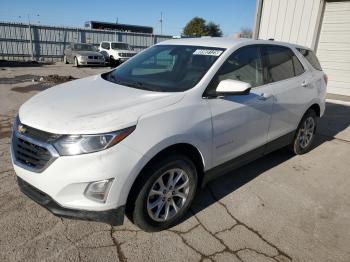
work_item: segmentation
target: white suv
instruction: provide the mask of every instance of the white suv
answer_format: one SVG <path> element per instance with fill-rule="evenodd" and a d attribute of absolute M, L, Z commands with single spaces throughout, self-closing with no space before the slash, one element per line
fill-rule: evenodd
<path fill-rule="evenodd" d="M 202 186 L 210 179 L 240 166 L 281 147 L 288 146 L 297 154 L 302 154 L 310 150 L 316 129 L 316 119 L 323 115 L 325 108 L 326 78 L 313 52 L 307 48 L 279 42 L 256 40 L 236 40 L 221 38 L 172 39 L 148 48 L 111 72 L 65 83 L 41 92 L 22 105 L 14 125 L 12 140 L 12 158 L 21 191 L 56 215 L 105 222 L 115 225 L 122 224 L 125 212 L 140 228 L 149 231 L 162 230 L 178 223 L 190 206 L 198 187 Z"/>
<path fill-rule="evenodd" d="M 111 42 L 105 41 L 100 43 L 99 50 L 105 57 L 106 60 L 110 62 L 115 64 L 115 63 L 119 64 L 126 61 L 127 60 L 132 57 L 137 53 L 133 49 L 129 44 L 121 42 Z"/>

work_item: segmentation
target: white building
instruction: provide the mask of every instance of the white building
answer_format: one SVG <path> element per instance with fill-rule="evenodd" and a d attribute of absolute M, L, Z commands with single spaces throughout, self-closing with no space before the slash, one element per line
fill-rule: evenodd
<path fill-rule="evenodd" d="M 310 0 L 257 0 L 256 17 L 253 37 L 263 39 L 272 39 L 305 45 L 315 50 L 323 68 L 329 78 L 328 87 L 328 92 L 331 93 L 345 95 L 350 95 L 350 0 L 344 1 Z"/>

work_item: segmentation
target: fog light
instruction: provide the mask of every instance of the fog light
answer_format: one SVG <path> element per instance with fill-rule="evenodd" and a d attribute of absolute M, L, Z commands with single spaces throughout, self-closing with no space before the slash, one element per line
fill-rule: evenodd
<path fill-rule="evenodd" d="M 113 177 L 112 179 L 100 180 L 102 181 L 91 182 L 86 188 L 84 194 L 86 197 L 92 200 L 99 202 L 105 202 L 107 198 L 109 190 L 112 184 L 113 180 Z"/>

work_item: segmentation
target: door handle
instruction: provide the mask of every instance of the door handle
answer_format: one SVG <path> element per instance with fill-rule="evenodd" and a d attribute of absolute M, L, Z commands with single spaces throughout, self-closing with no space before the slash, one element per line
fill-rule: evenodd
<path fill-rule="evenodd" d="M 309 84 L 305 79 L 301 84 L 301 86 L 305 88 L 309 86 Z"/>
<path fill-rule="evenodd" d="M 263 93 L 258 96 L 258 100 L 260 100 L 264 101 L 270 98 L 272 95 L 267 93 Z"/>

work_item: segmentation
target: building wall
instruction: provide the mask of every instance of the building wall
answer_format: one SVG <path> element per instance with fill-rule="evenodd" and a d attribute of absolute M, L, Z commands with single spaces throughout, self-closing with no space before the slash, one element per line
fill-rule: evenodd
<path fill-rule="evenodd" d="M 327 1 L 325 6 L 323 18 L 317 46 L 317 55 L 321 63 L 323 69 L 329 77 L 328 85 L 328 92 L 344 95 L 350 95 L 350 1 L 334 2 Z"/>
<path fill-rule="evenodd" d="M 314 42 L 318 28 L 318 21 L 322 6 L 322 0 L 262 0 L 261 18 L 257 35 L 259 39 L 268 39 L 272 38 L 279 41 L 284 41 L 299 44 L 313 48 Z"/>

